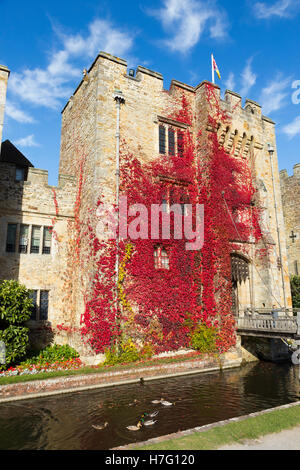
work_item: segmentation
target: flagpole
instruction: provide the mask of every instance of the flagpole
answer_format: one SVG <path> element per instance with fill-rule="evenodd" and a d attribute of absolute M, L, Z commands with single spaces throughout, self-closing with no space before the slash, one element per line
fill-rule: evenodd
<path fill-rule="evenodd" d="M 215 83 L 214 72 L 214 67 L 213 58 L 213 54 L 211 54 L 211 58 L 212 72 L 212 81 L 213 85 Z"/>

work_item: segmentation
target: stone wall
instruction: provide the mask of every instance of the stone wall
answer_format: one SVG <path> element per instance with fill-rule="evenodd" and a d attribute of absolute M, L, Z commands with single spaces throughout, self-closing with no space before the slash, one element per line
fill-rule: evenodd
<path fill-rule="evenodd" d="M 115 90 L 122 90 L 125 98 L 125 105 L 121 107 L 120 126 L 121 140 L 125 140 L 130 151 L 145 162 L 155 158 L 158 153 L 158 116 L 166 116 L 166 110 L 173 111 L 176 105 L 175 101 L 178 97 L 177 108 L 181 103 L 181 91 L 193 97 L 194 92 L 193 88 L 173 80 L 169 93 L 163 89 L 163 80 L 161 74 L 154 72 L 143 67 L 138 67 L 136 77 L 130 77 L 127 73 L 127 62 L 105 53 L 100 53 L 62 112 L 62 125 L 60 167 L 61 173 L 75 175 L 78 180 L 78 163 L 74 165 L 74 157 L 76 162 L 80 162 L 84 154 L 86 156 L 83 174 L 84 182 L 84 189 L 80 203 L 80 219 L 83 225 L 87 222 L 91 209 L 95 209 L 97 200 L 101 196 L 103 202 L 114 203 L 116 190 L 116 131 L 117 111 L 114 96 Z M 87 293 L 90 287 L 90 276 L 93 266 L 88 266 L 78 275 L 77 288 L 77 325 L 84 310 L 83 293 Z M 85 266 L 88 256 L 83 255 Z M 85 249 L 81 244 L 82 253 Z M 188 98 L 193 104 L 193 98 Z"/>
<path fill-rule="evenodd" d="M 280 173 L 280 177 L 282 197 L 282 202 L 285 225 L 288 257 L 289 271 L 291 275 L 300 275 L 300 164 L 296 164 L 294 167 L 293 175 L 289 176 L 286 170 L 282 170 Z"/>
<path fill-rule="evenodd" d="M 60 175 L 58 187 L 48 186 L 48 171 L 29 167 L 27 181 L 15 181 L 15 165 L 1 162 L 0 167 L 0 279 L 15 279 L 30 289 L 38 291 L 38 297 L 41 291 L 49 291 L 49 297 L 48 324 L 55 326 L 65 321 L 62 315 L 62 307 L 64 295 L 63 288 L 63 279 L 66 260 L 66 248 L 68 240 L 68 224 L 73 218 L 75 191 L 74 177 Z M 30 244 L 31 232 L 33 226 L 50 227 L 52 231 L 52 236 L 50 254 L 42 254 L 43 235 L 41 230 L 40 246 L 39 253 L 31 253 Z M 8 224 L 17 224 L 17 232 L 15 252 L 8 252 L 6 247 Z M 27 253 L 19 253 L 20 224 L 29 226 Z M 30 322 L 31 327 L 38 328 L 45 325 L 44 321 Z"/>
<path fill-rule="evenodd" d="M 135 77 L 130 77 L 127 73 L 127 64 L 124 60 L 101 52 L 98 56 L 85 77 L 63 110 L 62 123 L 62 140 L 60 166 L 62 172 L 74 174 L 74 167 L 72 163 L 74 152 L 74 128 L 76 128 L 77 136 L 87 150 L 86 182 L 83 207 L 85 211 L 94 206 L 99 195 L 103 194 L 106 202 L 115 202 L 116 140 L 116 124 L 117 114 L 113 91 L 121 89 L 126 103 L 121 106 L 120 121 L 120 136 L 126 143 L 129 150 L 144 163 L 156 158 L 159 152 L 158 141 L 158 126 L 160 122 L 168 122 L 167 118 L 180 108 L 182 96 L 189 102 L 194 118 L 192 129 L 195 138 L 201 130 L 204 149 L 210 132 L 216 131 L 210 128 L 208 119 L 210 111 L 206 96 L 206 81 L 194 88 L 173 79 L 169 90 L 164 89 L 162 75 L 142 67 L 137 68 Z M 256 247 L 250 244 L 247 249 L 251 265 L 252 303 L 259 308 L 271 308 L 273 304 L 291 307 L 291 298 L 287 262 L 285 234 L 281 203 L 281 196 L 276 148 L 275 125 L 271 120 L 261 114 L 261 105 L 247 99 L 243 108 L 241 96 L 228 90 L 225 95 L 225 100 L 221 100 L 219 87 L 215 85 L 213 90 L 219 104 L 233 119 L 229 129 L 220 126 L 218 130 L 219 139 L 230 152 L 235 145 L 236 154 L 247 160 L 253 171 L 256 185 L 259 191 L 259 203 L 263 206 L 264 238 L 259 247 L 268 249 L 268 258 L 263 262 L 256 254 Z M 273 145 L 275 152 L 272 158 L 275 192 L 273 190 L 272 168 L 268 147 L 269 142 Z M 280 266 L 279 239 L 281 244 L 284 279 L 284 290 Z M 249 305 L 250 295 L 244 297 L 244 306 Z M 279 233 L 278 237 L 275 208 L 276 199 Z M 241 252 L 245 252 L 245 247 L 241 246 Z M 198 158 L 203 158 L 200 150 Z"/>
<path fill-rule="evenodd" d="M 280 339 L 265 338 L 253 337 L 242 336 L 242 341 L 241 343 L 243 351 L 243 359 L 247 362 L 254 361 L 256 357 L 260 360 L 277 363 L 284 362 L 289 362 L 291 359 L 291 351 L 285 342 Z"/>
<path fill-rule="evenodd" d="M 219 87 L 215 86 L 214 94 L 217 98 L 218 104 L 227 114 L 230 118 L 230 124 L 221 124 L 217 130 L 219 143 L 229 152 L 237 157 L 245 160 L 252 172 L 255 187 L 257 191 L 256 201 L 262 212 L 260 224 L 263 235 L 262 241 L 258 245 L 238 243 L 238 233 L 234 245 L 239 245 L 238 253 L 245 254 L 250 262 L 251 278 L 250 282 L 251 286 L 250 298 L 245 293 L 245 287 L 241 289 L 240 296 L 243 300 L 244 307 L 250 300 L 256 308 L 269 308 L 273 305 L 291 307 L 291 296 L 287 263 L 285 232 L 281 200 L 281 193 L 276 144 L 275 123 L 261 113 L 261 105 L 246 98 L 244 107 L 242 107 L 242 97 L 236 93 L 228 90 L 225 93 L 225 100 L 221 100 Z M 202 130 L 202 141 L 207 141 L 210 132 L 214 131 L 210 126 L 207 117 L 210 111 L 207 104 L 204 86 L 205 81 L 196 87 L 196 128 Z M 258 254 L 258 249 L 265 250 L 267 254 L 264 260 Z M 272 145 L 274 149 L 272 161 L 268 151 L 268 144 Z M 280 267 L 280 250 L 281 248 L 283 276 Z"/>

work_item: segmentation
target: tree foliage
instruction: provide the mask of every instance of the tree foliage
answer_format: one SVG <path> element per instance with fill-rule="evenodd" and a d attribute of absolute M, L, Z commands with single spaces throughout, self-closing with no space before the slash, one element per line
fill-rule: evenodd
<path fill-rule="evenodd" d="M 30 292 L 26 287 L 13 280 L 5 280 L 0 285 L 0 341 L 4 341 L 6 348 L 6 366 L 10 364 L 15 363 L 25 355 L 29 344 L 29 329 L 24 326 L 25 322 L 30 319 L 33 306 L 33 302 L 30 298 Z"/>
<path fill-rule="evenodd" d="M 292 296 L 293 308 L 300 308 L 300 276 L 297 276 L 295 275 L 291 277 L 291 288 Z"/>

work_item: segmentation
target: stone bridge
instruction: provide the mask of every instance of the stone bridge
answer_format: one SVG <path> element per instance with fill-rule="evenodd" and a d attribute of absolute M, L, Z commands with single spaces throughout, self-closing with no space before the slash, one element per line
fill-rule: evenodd
<path fill-rule="evenodd" d="M 270 315 L 262 315 L 258 314 L 253 316 L 246 315 L 243 317 L 236 317 L 236 325 L 237 333 L 242 336 L 251 336 L 258 337 L 300 340 L 300 312 L 297 312 L 297 316 L 288 316 L 290 315 L 280 316 L 275 319 Z"/>

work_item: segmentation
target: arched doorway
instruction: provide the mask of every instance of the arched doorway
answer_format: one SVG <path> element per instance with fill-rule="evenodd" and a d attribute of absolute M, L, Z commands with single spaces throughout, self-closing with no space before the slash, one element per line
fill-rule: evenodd
<path fill-rule="evenodd" d="M 232 253 L 231 256 L 232 289 L 232 310 L 235 315 L 237 315 L 241 312 L 244 312 L 245 308 L 250 308 L 252 303 L 251 300 L 251 292 L 250 269 L 250 263 L 248 259 L 241 255 L 236 253 Z"/>

